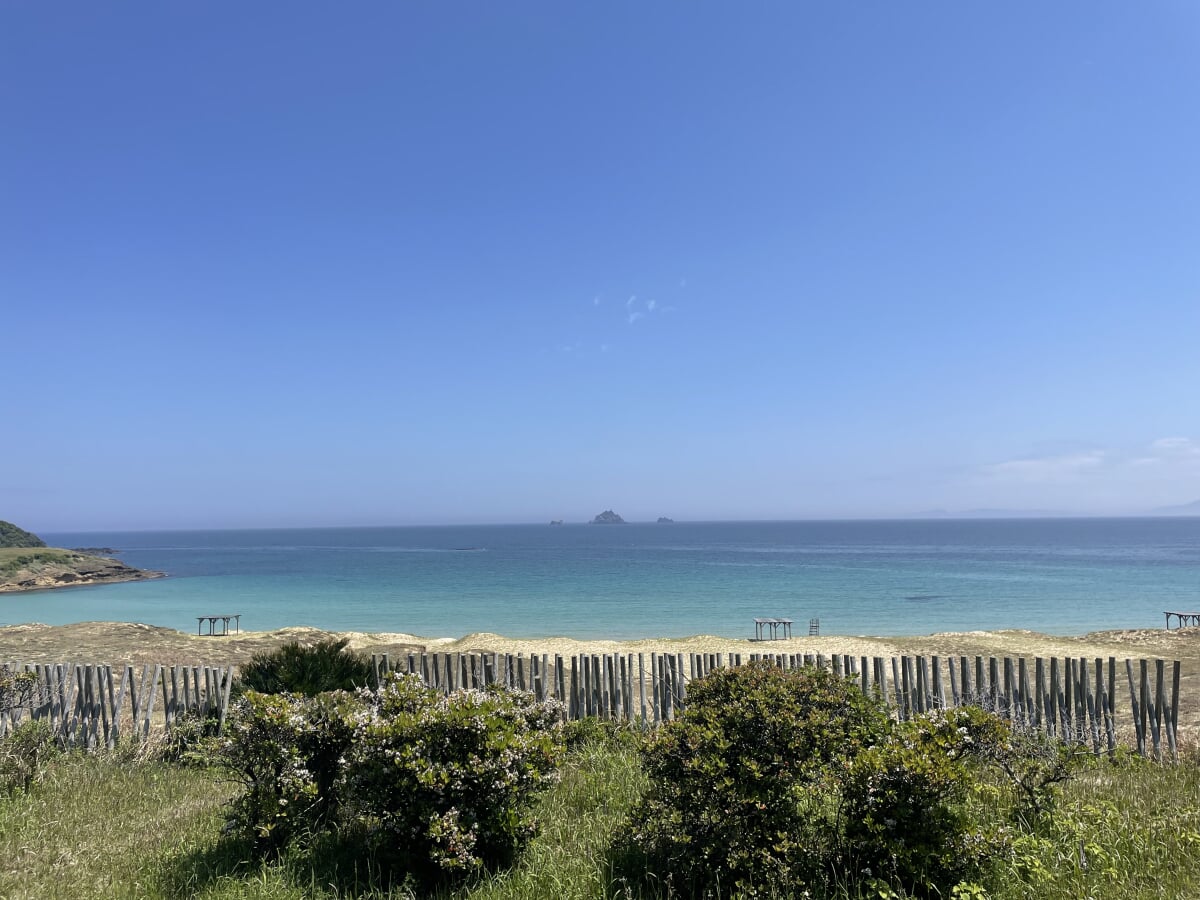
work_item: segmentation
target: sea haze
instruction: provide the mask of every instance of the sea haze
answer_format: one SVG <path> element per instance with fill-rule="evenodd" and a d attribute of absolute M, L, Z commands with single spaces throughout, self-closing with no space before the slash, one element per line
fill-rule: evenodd
<path fill-rule="evenodd" d="M 258 630 L 306 624 L 332 630 L 396 631 L 428 636 L 457 636 L 481 630 L 523 637 L 559 635 L 619 639 L 704 633 L 733 637 L 752 636 L 754 617 L 791 617 L 797 634 L 806 634 L 809 618 L 820 618 L 822 634 L 918 634 L 938 631 L 1019 628 L 1062 634 L 1162 625 L 1164 609 L 1200 609 L 1200 518 L 943 520 L 483 526 L 44 534 L 53 546 L 112 546 L 129 565 L 169 572 L 165 580 L 9 595 L 0 600 L 0 622 L 66 623 L 95 620 L 139 622 L 191 630 L 198 615 L 241 613 L 243 629 Z"/>

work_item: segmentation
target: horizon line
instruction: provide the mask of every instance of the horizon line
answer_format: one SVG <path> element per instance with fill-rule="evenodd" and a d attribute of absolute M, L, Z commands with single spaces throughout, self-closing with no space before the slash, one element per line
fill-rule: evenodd
<path fill-rule="evenodd" d="M 842 522 L 993 521 L 1095 520 L 1112 519 L 1179 519 L 1200 518 L 1200 512 L 1083 513 L 1079 512 L 1007 513 L 999 509 L 996 514 L 961 512 L 938 514 L 883 515 L 873 516 L 822 516 L 787 518 L 707 519 L 675 519 L 665 524 L 652 519 L 600 524 L 655 525 L 776 524 Z M 387 524 L 313 525 L 198 526 L 89 528 L 78 530 L 56 528 L 38 529 L 46 534 L 164 533 L 206 531 L 282 531 L 489 527 L 560 527 L 599 524 L 590 520 L 552 520 L 493 522 L 462 522 Z"/>

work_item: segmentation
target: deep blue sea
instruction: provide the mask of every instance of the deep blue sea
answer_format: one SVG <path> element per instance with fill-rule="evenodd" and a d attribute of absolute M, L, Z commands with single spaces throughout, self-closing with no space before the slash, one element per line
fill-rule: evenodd
<path fill-rule="evenodd" d="M 1164 609 L 1200 609 L 1200 518 L 1110 519 L 833 521 L 536 526 L 532 525 L 46 534 L 52 546 L 116 548 L 127 564 L 169 572 L 169 579 L 0 596 L 0 623 L 115 620 L 194 630 L 196 615 L 241 613 L 243 630 L 264 630 L 295 624 L 338 630 L 396 631 L 428 636 L 459 636 L 480 630 L 527 637 L 628 638 L 700 634 L 751 637 L 754 617 L 792 617 L 798 634 L 806 633 L 809 618 L 820 618 L 822 634 L 918 634 L 950 630 L 1022 628 L 1069 635 L 1104 629 L 1162 626 Z"/>

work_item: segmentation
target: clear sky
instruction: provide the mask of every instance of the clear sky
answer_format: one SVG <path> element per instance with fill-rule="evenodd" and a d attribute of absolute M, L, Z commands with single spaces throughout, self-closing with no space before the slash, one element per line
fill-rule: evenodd
<path fill-rule="evenodd" d="M 578 521 L 611 507 L 628 518 L 720 519 L 879 516 L 992 508 L 1123 514 L 1200 499 L 1200 6 L 1193 2 L 920 3 L 66 2 L 6 1 L 0 15 L 0 516 L 34 530 Z"/>

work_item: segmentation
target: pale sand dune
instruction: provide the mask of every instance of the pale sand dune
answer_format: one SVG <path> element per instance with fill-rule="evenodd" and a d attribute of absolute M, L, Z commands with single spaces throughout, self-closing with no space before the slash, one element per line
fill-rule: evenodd
<path fill-rule="evenodd" d="M 214 637 L 197 635 L 156 626 L 128 623 L 94 622 L 57 626 L 26 624 L 0 627 L 0 659 L 33 662 L 72 660 L 89 662 L 176 661 L 223 663 L 246 661 L 254 653 L 294 640 L 313 641 L 332 636 L 348 638 L 352 648 L 365 652 L 401 652 L 423 650 L 447 652 L 479 651 L 548 654 L 681 652 L 726 653 L 842 653 L 883 657 L 902 653 L 1047 656 L 1160 656 L 1200 662 L 1200 628 L 1167 631 L 1158 629 L 1100 632 L 1077 637 L 1047 635 L 1031 631 L 961 632 L 914 636 L 830 635 L 761 642 L 709 635 L 631 640 L 579 640 L 567 637 L 513 638 L 491 633 L 471 633 L 459 638 L 422 636 L 405 633 L 329 632 L 306 626 Z"/>

